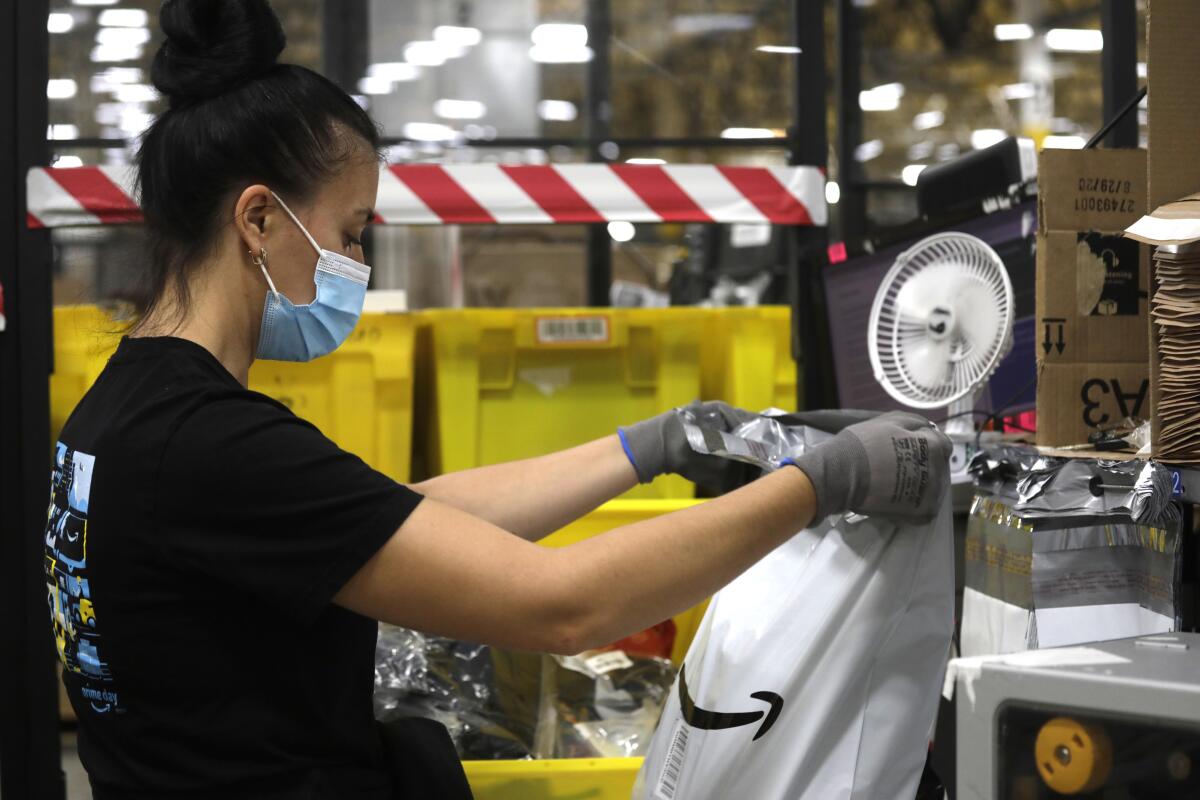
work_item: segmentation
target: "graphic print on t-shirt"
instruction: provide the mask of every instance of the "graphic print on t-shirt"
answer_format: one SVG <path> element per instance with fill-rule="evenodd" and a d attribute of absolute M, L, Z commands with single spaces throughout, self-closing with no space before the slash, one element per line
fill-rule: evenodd
<path fill-rule="evenodd" d="M 88 508 L 95 456 L 71 449 L 59 441 L 56 445 L 55 462 L 51 482 L 51 495 L 45 534 L 44 564 L 48 603 L 59 657 L 65 669 L 80 678 L 80 691 L 97 713 L 122 712 L 109 667 L 102 657 L 102 638 L 92 598 L 87 565 Z"/>

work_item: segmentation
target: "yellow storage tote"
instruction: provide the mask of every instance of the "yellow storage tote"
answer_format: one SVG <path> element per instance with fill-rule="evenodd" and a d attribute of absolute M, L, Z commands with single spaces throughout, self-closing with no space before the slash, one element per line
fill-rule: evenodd
<path fill-rule="evenodd" d="M 429 393 L 418 400 L 420 418 L 418 451 L 423 455 L 425 471 L 434 475 L 545 454 L 613 434 L 619 425 L 629 424 L 700 398 L 701 311 L 689 309 L 475 309 L 420 312 L 418 356 L 421 391 Z M 636 488 L 629 497 L 692 498 L 694 485 L 676 476 L 665 476 L 651 485 Z"/>
<path fill-rule="evenodd" d="M 311 422 L 343 449 L 356 454 L 374 468 L 403 483 L 410 479 L 413 422 L 414 320 L 409 314 L 365 313 L 346 341 L 334 353 L 307 363 L 256 360 L 249 373 L 249 388 L 277 399 L 301 417 Z"/>
<path fill-rule="evenodd" d="M 601 758 L 597 759 L 557 759 L 510 761 L 465 761 L 464 768 L 476 800 L 575 800 L 582 797 L 591 800 L 628 800 L 643 758 Z M 617 500 L 605 504 L 595 511 L 542 541 L 543 545 L 555 547 L 564 546 L 617 527 L 694 506 L 702 500 Z M 681 663 L 707 607 L 707 601 L 674 617 L 677 633 L 672 659 L 677 665 Z"/>
<path fill-rule="evenodd" d="M 704 400 L 721 400 L 744 409 L 757 412 L 773 407 L 789 410 L 796 410 L 797 386 L 796 364 L 791 351 L 790 307 L 782 306 L 760 306 L 705 309 L 702 357 L 702 391 Z"/>
<path fill-rule="evenodd" d="M 249 388 L 277 399 L 301 417 L 312 422 L 343 449 L 357 454 L 373 467 L 401 482 L 409 479 L 412 443 L 414 319 L 408 314 L 365 313 L 347 341 L 332 354 L 307 363 L 256 361 L 250 371 Z M 63 306 L 54 308 L 54 348 L 55 370 L 51 378 L 51 433 L 54 440 L 69 415 L 105 365 L 122 335 L 122 325 L 96 306 Z"/>
<path fill-rule="evenodd" d="M 643 758 L 604 758 L 600 759 L 566 759 L 511 761 L 466 761 L 463 766 L 476 800 L 629 800 L 637 774 L 643 762 Z"/>
<path fill-rule="evenodd" d="M 51 442 L 55 441 L 70 414 L 101 372 L 114 351 L 123 332 L 124 325 L 96 306 L 90 305 L 58 306 L 53 309 L 53 350 L 54 370 L 50 377 L 50 398 Z"/>

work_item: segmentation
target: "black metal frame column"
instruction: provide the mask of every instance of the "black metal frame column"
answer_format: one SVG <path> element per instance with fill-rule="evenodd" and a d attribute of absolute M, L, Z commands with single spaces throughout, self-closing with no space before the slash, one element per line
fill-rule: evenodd
<path fill-rule="evenodd" d="M 25 0 L 3 4 L 0 14 L 0 52 L 6 53 L 0 88 L 0 248 L 0 284 L 3 288 L 6 329 L 0 333 L 0 633 L 4 638 L 4 656 L 0 661 L 0 796 L 5 800 L 59 800 L 66 795 L 61 766 L 55 663 L 42 570 L 42 530 L 45 524 L 51 457 L 49 440 L 49 377 L 51 366 L 51 280 L 49 232 L 27 230 L 25 186 L 28 167 L 46 164 L 49 152 L 46 140 L 48 59 L 47 0 Z"/>
<path fill-rule="evenodd" d="M 368 0 L 331 0 L 323 3 L 322 22 L 322 70 L 324 75 L 350 94 L 358 94 L 357 81 L 366 73 L 369 57 L 369 13 Z"/>
<path fill-rule="evenodd" d="M 1136 8 L 1135 0 L 1103 0 L 1101 7 L 1101 24 L 1104 40 L 1102 55 L 1103 117 L 1105 122 L 1112 120 L 1133 98 L 1138 89 L 1136 72 L 1137 56 Z M 1107 145 L 1113 148 L 1136 148 L 1138 144 L 1138 122 L 1136 113 L 1130 113 L 1118 122 L 1108 134 Z"/>
<path fill-rule="evenodd" d="M 611 96 L 611 52 L 610 45 L 612 29 L 611 0 L 588 0 L 585 18 L 589 44 L 594 54 L 587 67 L 585 93 L 585 130 L 589 162 L 604 162 L 608 160 L 602 153 L 602 145 L 610 138 L 612 113 Z M 587 261 L 586 295 L 589 306 L 609 306 L 612 278 L 612 244 L 605 224 L 588 224 L 586 249 Z"/>
<path fill-rule="evenodd" d="M 867 190 L 856 154 L 857 147 L 863 140 L 863 113 L 860 105 L 862 48 L 860 10 L 854 0 L 834 0 L 837 4 L 837 71 L 836 76 L 837 98 L 837 131 L 836 150 L 840 196 L 838 207 L 839 226 L 836 235 L 856 249 L 861 243 L 867 231 Z"/>
<path fill-rule="evenodd" d="M 797 362 L 797 409 L 816 408 L 833 404 L 831 369 L 820 270 L 826 262 L 827 230 L 823 227 L 791 227 L 789 237 L 789 261 L 792 267 L 789 293 L 792 309 L 793 354 Z M 795 69 L 792 123 L 789 130 L 789 163 L 793 165 L 810 165 L 825 169 L 828 151 L 826 89 L 825 3 L 814 0 L 792 0 L 792 43 L 801 50 L 794 58 Z"/>

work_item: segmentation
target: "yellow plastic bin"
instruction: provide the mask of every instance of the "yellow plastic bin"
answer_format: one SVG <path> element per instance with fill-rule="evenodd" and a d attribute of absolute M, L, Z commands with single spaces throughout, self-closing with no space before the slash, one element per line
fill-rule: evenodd
<path fill-rule="evenodd" d="M 307 363 L 256 361 L 250 372 L 249 388 L 277 399 L 316 426 L 341 447 L 363 458 L 368 464 L 401 482 L 410 478 L 413 421 L 414 321 L 410 314 L 365 313 L 347 341 L 332 354 Z M 54 346 L 55 370 L 51 378 L 51 430 L 53 442 L 69 415 L 106 364 L 122 333 L 122 325 L 96 306 L 63 306 L 54 308 Z"/>
<path fill-rule="evenodd" d="M 628 800 L 643 758 L 601 758 L 597 759 L 559 759 L 508 761 L 466 761 L 464 767 L 476 800 L 574 800 L 581 797 L 590 800 Z M 568 545 L 620 526 L 690 507 L 704 501 L 702 500 L 616 500 L 605 504 L 587 516 L 542 541 L 543 545 L 557 547 Z M 707 608 L 707 601 L 674 617 L 677 633 L 672 659 L 677 665 L 681 663 Z"/>
<path fill-rule="evenodd" d="M 703 330 L 702 367 L 702 395 L 704 400 L 722 400 L 733 405 L 756 412 L 772 407 L 790 410 L 796 409 L 797 387 L 796 363 L 792 356 L 790 307 L 782 306 L 760 306 L 705 309 L 706 318 Z"/>
<path fill-rule="evenodd" d="M 410 479 L 413 423 L 414 321 L 411 314 L 365 313 L 347 340 L 331 354 L 307 363 L 256 360 L 249 374 L 249 388 L 277 399 L 301 417 L 308 420 L 342 448 L 357 455 L 374 468 L 403 483 Z"/>
<path fill-rule="evenodd" d="M 637 774 L 643 762 L 643 758 L 602 758 L 511 761 L 464 761 L 464 769 L 476 800 L 624 800 L 629 800 Z"/>
<path fill-rule="evenodd" d="M 426 394 L 418 401 L 420 425 L 418 448 L 424 459 L 424 472 L 434 475 L 545 454 L 614 433 L 617 428 L 700 398 L 701 330 L 706 317 L 699 309 L 481 309 L 424 311 L 419 314 L 418 383 Z M 680 477 L 668 476 L 632 491 L 627 498 L 686 498 L 694 496 L 694 486 Z"/>
<path fill-rule="evenodd" d="M 123 325 L 97 306 L 91 305 L 58 306 L 53 309 L 54 336 L 53 341 L 54 371 L 50 377 L 51 417 L 51 443 L 56 440 L 68 417 L 101 372 L 114 351 L 123 331 Z"/>

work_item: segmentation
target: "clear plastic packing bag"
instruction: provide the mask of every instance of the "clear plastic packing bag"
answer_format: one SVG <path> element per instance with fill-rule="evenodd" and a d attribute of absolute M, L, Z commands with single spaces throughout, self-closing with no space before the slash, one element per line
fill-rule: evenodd
<path fill-rule="evenodd" d="M 1173 500 L 1174 473 L 1155 462 L 1045 457 L 1032 447 L 990 446 L 977 455 L 970 466 L 978 489 L 969 517 L 964 552 L 964 588 L 960 645 L 963 656 L 982 656 L 1179 630 L 1181 620 L 1182 537 L 1180 512 Z"/>
<path fill-rule="evenodd" d="M 618 650 L 586 653 L 569 657 L 551 656 L 544 663 L 548 672 L 543 682 L 542 711 L 538 728 L 553 730 L 552 749 L 546 756 L 559 758 L 644 756 L 676 674 L 673 666 L 667 659 L 631 655 Z"/>
<path fill-rule="evenodd" d="M 1156 462 L 1137 460 L 1071 459 L 1041 455 L 1035 448 L 1027 446 L 1003 445 L 985 448 L 974 457 L 969 468 L 979 490 L 1012 502 L 1014 510 L 1025 519 L 1076 517 L 1127 517 L 1137 524 L 1164 526 L 1178 525 L 1179 511 L 1173 502 L 1175 478 L 1171 470 Z"/>
<path fill-rule="evenodd" d="M 468 759 L 518 759 L 531 757 L 533 729 L 532 723 L 524 724 L 525 715 L 511 713 L 513 693 L 497 682 L 497 674 L 504 675 L 503 664 L 498 668 L 492 648 L 425 634 L 381 623 L 376 648 L 374 706 L 376 719 L 385 722 L 397 718 L 422 717 L 436 720 L 446 726 L 461 757 Z"/>
<path fill-rule="evenodd" d="M 445 724 L 461 758 L 477 760 L 625 756 L 641 755 L 648 743 L 676 673 L 667 659 L 614 651 L 593 651 L 570 657 L 547 656 L 463 642 L 382 624 L 377 642 L 374 701 L 376 718 L 382 721 L 405 717 L 425 717 Z"/>
<path fill-rule="evenodd" d="M 852 515 L 817 521 L 771 553 L 713 597 L 669 698 L 633 792 L 639 800 L 713 800 L 742 797 L 758 800 L 871 800 L 914 796 L 923 769 L 953 629 L 954 567 L 949 491 L 945 491 L 937 519 L 928 525 L 900 525 Z M 730 433 L 721 433 L 692 413 L 683 419 L 693 449 L 772 469 L 783 457 L 795 457 L 830 435 L 789 423 L 787 415 L 772 413 L 750 421 Z"/>

